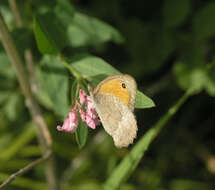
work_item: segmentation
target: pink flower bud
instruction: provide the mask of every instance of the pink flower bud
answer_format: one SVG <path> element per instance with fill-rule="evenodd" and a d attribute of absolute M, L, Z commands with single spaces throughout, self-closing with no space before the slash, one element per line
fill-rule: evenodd
<path fill-rule="evenodd" d="M 93 119 L 88 115 L 86 115 L 86 123 L 90 128 L 95 129 L 96 127 L 96 125 Z"/>
<path fill-rule="evenodd" d="M 84 103 L 85 103 L 87 95 L 84 90 L 80 89 L 79 94 L 79 99 L 82 106 Z"/>
<path fill-rule="evenodd" d="M 69 114 L 66 119 L 65 119 L 62 127 L 59 125 L 57 126 L 57 130 L 60 131 L 64 131 L 70 133 L 74 133 L 78 126 L 78 115 L 76 110 L 72 109 L 69 113 Z"/>

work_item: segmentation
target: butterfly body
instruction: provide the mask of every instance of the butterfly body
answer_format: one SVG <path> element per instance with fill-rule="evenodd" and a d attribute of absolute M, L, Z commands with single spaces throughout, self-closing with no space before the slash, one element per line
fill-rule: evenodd
<path fill-rule="evenodd" d="M 126 147 L 130 144 L 132 144 L 137 132 L 137 126 L 135 117 L 133 113 L 136 94 L 136 82 L 132 77 L 128 75 L 121 74 L 119 75 L 115 75 L 108 77 L 97 85 L 98 86 L 94 89 L 89 88 L 91 98 L 94 105 L 106 132 L 111 135 L 114 141 L 115 146 L 119 148 L 122 147 Z"/>

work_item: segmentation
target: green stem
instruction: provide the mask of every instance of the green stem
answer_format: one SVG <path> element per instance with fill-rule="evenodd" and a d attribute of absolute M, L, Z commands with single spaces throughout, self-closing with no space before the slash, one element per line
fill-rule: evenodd
<path fill-rule="evenodd" d="M 64 57 L 63 55 L 60 55 L 58 56 L 61 61 L 65 66 L 73 75 L 73 76 L 79 80 L 83 78 L 81 74 L 78 72 L 69 64 L 68 63 Z"/>
<path fill-rule="evenodd" d="M 165 115 L 147 132 L 139 141 L 134 147 L 131 151 L 121 162 L 115 169 L 107 180 L 103 186 L 103 190 L 110 190 L 108 189 L 114 190 L 119 188 L 120 184 L 126 180 L 132 173 L 137 166 L 141 159 L 144 155 L 145 151 L 147 150 L 149 146 L 165 125 L 175 114 L 191 94 L 188 90 L 178 101 L 175 105 L 171 107 Z"/>

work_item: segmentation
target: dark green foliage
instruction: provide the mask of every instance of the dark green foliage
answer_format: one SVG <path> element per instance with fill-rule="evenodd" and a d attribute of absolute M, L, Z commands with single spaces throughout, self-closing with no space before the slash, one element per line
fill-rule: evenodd
<path fill-rule="evenodd" d="M 76 131 L 76 140 L 78 144 L 79 148 L 83 148 L 85 145 L 87 141 L 88 131 L 88 127 L 85 123 L 81 122 L 80 122 Z"/>
<path fill-rule="evenodd" d="M 38 66 L 41 67 L 37 69 L 38 88 L 38 93 L 40 100 L 42 100 L 45 105 L 46 106 L 51 108 L 56 111 L 55 112 L 61 116 L 65 117 L 69 109 L 68 95 L 69 89 L 68 77 L 66 75 L 67 73 L 64 67 L 61 63 L 59 59 L 57 57 L 53 56 L 45 55 Z M 45 98 L 47 99 L 42 99 Z"/>
<path fill-rule="evenodd" d="M 66 44 L 66 40 L 67 40 L 65 36 L 66 36 L 64 27 L 53 12 L 47 12 L 49 13 L 38 15 L 36 15 L 34 21 L 34 30 L 35 36 L 37 43 L 39 49 L 41 53 L 45 53 L 54 54 L 58 53 L 64 48 Z"/>

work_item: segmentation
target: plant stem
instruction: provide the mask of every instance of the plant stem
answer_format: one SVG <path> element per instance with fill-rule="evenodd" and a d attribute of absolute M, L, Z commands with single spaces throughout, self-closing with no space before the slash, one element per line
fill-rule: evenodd
<path fill-rule="evenodd" d="M 8 0 L 10 7 L 14 14 L 17 26 L 20 27 L 24 26 L 23 25 L 23 22 L 19 11 L 17 7 L 16 2 L 15 0 Z"/>
<path fill-rule="evenodd" d="M 42 162 L 46 160 L 51 156 L 51 152 L 47 152 L 42 158 L 40 158 L 29 164 L 23 168 L 19 170 L 11 175 L 10 176 L 7 180 L 0 185 L 0 189 L 2 189 L 7 185 L 12 182 L 15 178 L 23 174 L 31 169 Z"/>
<path fill-rule="evenodd" d="M 30 112 L 33 119 L 37 126 L 37 132 L 40 144 L 44 154 L 48 152 L 52 152 L 51 148 L 52 142 L 52 140 L 46 124 L 41 112 L 40 108 L 33 95 L 28 78 L 27 74 L 24 67 L 24 64 L 19 54 L 12 38 L 11 37 L 2 17 L 1 12 L 0 15 L 0 37 L 2 41 L 3 45 L 12 64 L 16 72 L 19 83 L 21 87 L 23 93 L 26 99 L 26 104 Z M 46 163 L 46 175 L 50 189 L 55 190 L 56 188 L 56 180 L 55 176 L 53 160 L 49 159 Z"/>
<path fill-rule="evenodd" d="M 30 86 L 32 90 L 33 93 L 36 93 L 37 91 L 36 78 L 34 72 L 34 61 L 32 52 L 30 48 L 29 47 L 25 49 L 24 54 L 26 64 L 29 75 L 30 81 Z M 15 17 L 17 27 L 20 28 L 24 27 L 23 21 L 20 13 L 15 0 L 8 0 L 10 7 Z"/>
<path fill-rule="evenodd" d="M 69 63 L 68 65 L 68 63 L 63 56 L 64 55 L 60 55 L 58 56 L 61 61 L 70 72 L 72 73 L 75 78 L 77 78 L 77 80 L 81 80 L 79 79 L 84 78 L 74 69 L 73 68 Z"/>
<path fill-rule="evenodd" d="M 118 189 L 121 183 L 125 181 L 132 173 L 144 155 L 145 151 L 147 150 L 149 146 L 165 125 L 175 114 L 192 93 L 188 90 L 178 101 L 175 105 L 173 105 L 163 117 L 145 134 L 138 142 L 133 148 L 131 151 L 121 162 L 115 169 L 112 173 L 111 175 L 105 183 L 103 187 L 104 190 L 110 190 L 108 189 L 114 190 Z"/>

